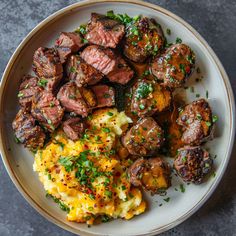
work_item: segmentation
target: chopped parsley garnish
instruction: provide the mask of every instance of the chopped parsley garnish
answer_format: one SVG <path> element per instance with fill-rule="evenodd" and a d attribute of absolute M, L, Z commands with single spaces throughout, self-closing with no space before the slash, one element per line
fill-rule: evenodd
<path fill-rule="evenodd" d="M 197 119 L 200 121 L 202 120 L 202 116 L 200 114 L 196 114 Z"/>
<path fill-rule="evenodd" d="M 185 66 L 182 64 L 180 64 L 179 67 L 181 71 L 185 76 L 186 73 Z"/>
<path fill-rule="evenodd" d="M 153 85 L 149 83 L 143 82 L 141 83 L 140 83 L 136 91 L 135 95 L 136 99 L 142 99 L 148 97 L 149 94 L 152 93 L 154 89 L 153 90 Z"/>
<path fill-rule="evenodd" d="M 122 185 L 121 189 L 124 190 L 126 190 L 126 186 Z"/>
<path fill-rule="evenodd" d="M 176 39 L 176 45 L 178 43 L 182 43 L 182 39 L 178 37 Z"/>
<path fill-rule="evenodd" d="M 21 97 L 25 95 L 21 92 L 19 92 L 17 96 L 20 98 Z"/>
<path fill-rule="evenodd" d="M 218 117 L 219 116 L 213 115 L 212 119 L 213 123 L 214 123 L 218 121 Z"/>
<path fill-rule="evenodd" d="M 140 104 L 139 107 L 142 111 L 143 110 L 145 109 L 145 105 L 144 104 Z"/>
<path fill-rule="evenodd" d="M 168 27 L 166 30 L 166 33 L 169 35 L 171 35 L 171 31 Z"/>
<path fill-rule="evenodd" d="M 104 223 L 109 222 L 111 220 L 109 216 L 105 215 L 101 216 L 101 221 Z"/>
<path fill-rule="evenodd" d="M 59 206 L 62 210 L 67 212 L 68 214 L 70 212 L 70 208 L 59 199 L 48 193 L 46 193 L 46 197 L 51 198 L 52 198 L 53 201 L 59 205 Z"/>
<path fill-rule="evenodd" d="M 168 197 L 162 200 L 166 201 L 164 202 L 169 202 L 170 201 L 170 197 Z"/>
<path fill-rule="evenodd" d="M 206 91 L 206 96 L 207 100 L 209 96 L 209 93 L 207 89 Z"/>
<path fill-rule="evenodd" d="M 113 116 L 113 113 L 111 112 L 107 112 L 107 115 L 112 116 Z"/>
<path fill-rule="evenodd" d="M 196 71 L 198 74 L 202 72 L 201 71 L 199 67 L 198 68 L 197 66 Z"/>
<path fill-rule="evenodd" d="M 111 95 L 106 93 L 102 96 L 105 98 L 109 98 L 110 96 Z"/>
<path fill-rule="evenodd" d="M 200 94 L 198 94 L 194 95 L 198 98 L 200 97 Z"/>
<path fill-rule="evenodd" d="M 183 184 L 180 184 L 180 190 L 183 194 L 185 192 L 185 188 Z"/>
<path fill-rule="evenodd" d="M 186 156 L 184 156 L 183 158 L 182 156 L 182 161 L 185 163 L 187 160 Z"/>
<path fill-rule="evenodd" d="M 86 26 L 87 25 L 80 25 L 80 27 L 75 31 L 81 33 L 83 35 L 85 35 L 87 33 Z"/>
<path fill-rule="evenodd" d="M 39 80 L 38 83 L 39 86 L 44 87 L 47 85 L 48 81 L 47 79 L 43 79 L 43 78 Z"/>
<path fill-rule="evenodd" d="M 110 129 L 106 127 L 104 127 L 103 126 L 102 131 L 106 133 L 110 133 Z"/>
<path fill-rule="evenodd" d="M 211 122 L 207 121 L 205 122 L 208 127 L 210 127 L 212 125 Z"/>
<path fill-rule="evenodd" d="M 65 170 L 68 172 L 72 171 L 74 168 L 75 167 L 74 162 L 73 162 L 71 157 L 60 157 L 59 162 L 63 167 L 64 165 Z"/>
<path fill-rule="evenodd" d="M 76 68 L 73 66 L 71 66 L 69 70 L 71 73 L 72 73 L 76 72 Z"/>
<path fill-rule="evenodd" d="M 112 198 L 112 192 L 107 190 L 106 189 L 104 193 L 108 198 Z"/>

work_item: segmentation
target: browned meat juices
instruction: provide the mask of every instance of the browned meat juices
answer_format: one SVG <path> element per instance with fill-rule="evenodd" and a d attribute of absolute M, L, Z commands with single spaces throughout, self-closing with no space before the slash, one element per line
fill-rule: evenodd
<path fill-rule="evenodd" d="M 88 31 L 85 37 L 91 44 L 96 44 L 105 47 L 116 48 L 116 47 L 124 35 L 125 33 L 125 29 L 124 25 L 123 25 L 117 21 L 109 18 L 103 15 L 101 15 L 96 13 L 92 13 L 91 16 L 91 20 L 87 27 L 87 31 Z"/>
<path fill-rule="evenodd" d="M 208 103 L 205 99 L 201 99 L 197 101 L 195 101 L 184 107 L 184 108 L 180 113 L 178 120 L 177 118 L 177 123 L 183 127 L 183 131 L 182 140 L 185 144 L 193 144 L 198 145 L 204 142 L 212 136 L 213 127 L 212 114 L 211 109 Z"/>
<path fill-rule="evenodd" d="M 130 154 L 140 156 L 148 156 L 155 155 L 155 154 L 161 146 L 162 145 L 164 140 L 163 133 L 162 129 L 161 128 L 152 117 L 148 117 L 142 119 L 138 121 L 136 125 L 131 128 L 125 135 L 123 138 L 123 144 L 128 150 Z"/>
<path fill-rule="evenodd" d="M 187 45 L 183 44 L 175 44 L 170 47 L 166 50 L 164 54 L 161 55 L 154 59 L 151 68 L 152 73 L 156 76 L 157 79 L 163 81 L 164 84 L 172 88 L 180 87 L 184 85 L 185 81 L 187 80 L 191 73 L 194 67 L 195 63 L 195 56 L 192 50 Z"/>
<path fill-rule="evenodd" d="M 213 163 L 213 161 L 207 151 L 198 146 L 194 147 L 186 146 L 178 150 L 178 153 L 174 163 L 174 167 L 178 174 L 184 181 L 188 182 L 192 182 L 196 184 L 199 184 L 203 182 L 205 176 L 211 171 Z"/>
<path fill-rule="evenodd" d="M 134 73 L 124 60 L 119 54 L 115 54 L 115 52 L 110 49 L 103 48 L 95 45 L 91 46 L 89 46 L 81 53 L 81 57 L 89 64 L 107 76 L 108 79 L 112 82 L 121 83 L 119 84 L 124 84 L 128 83 L 131 79 L 133 77 Z"/>

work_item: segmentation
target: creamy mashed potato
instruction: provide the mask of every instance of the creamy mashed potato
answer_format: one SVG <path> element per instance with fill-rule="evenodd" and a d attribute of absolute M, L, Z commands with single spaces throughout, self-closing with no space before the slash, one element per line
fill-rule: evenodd
<path fill-rule="evenodd" d="M 127 178 L 126 169 L 130 164 L 129 160 L 119 157 L 119 137 L 127 126 L 132 120 L 126 116 L 124 112 L 118 112 L 117 109 L 100 109 L 92 114 L 88 119 L 89 127 L 82 138 L 78 141 L 74 142 L 66 138 L 65 134 L 60 130 L 52 136 L 51 140 L 45 148 L 37 151 L 33 168 L 39 175 L 40 180 L 43 184 L 46 191 L 63 209 L 67 211 L 67 217 L 68 221 L 85 222 L 92 225 L 95 220 L 107 221 L 110 218 L 121 218 L 128 219 L 145 211 L 146 204 L 142 199 L 142 194 L 140 190 L 131 186 Z"/>

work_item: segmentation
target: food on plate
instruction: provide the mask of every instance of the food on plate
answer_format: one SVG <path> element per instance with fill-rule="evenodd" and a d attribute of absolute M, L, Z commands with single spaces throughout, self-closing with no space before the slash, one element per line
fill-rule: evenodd
<path fill-rule="evenodd" d="M 111 49 L 107 48 L 103 48 L 96 45 L 91 45 L 93 46 L 89 46 L 82 51 L 81 56 L 87 63 L 91 65 L 102 73 L 107 76 L 108 79 L 112 82 L 120 83 L 121 84 L 125 84 L 129 82 L 132 78 L 134 74 L 134 73 L 123 58 L 121 56 Z"/>
<path fill-rule="evenodd" d="M 137 124 L 130 128 L 130 129 L 124 136 L 122 140 L 123 141 L 123 145 L 127 148 L 130 154 L 140 156 L 150 156 L 155 155 L 163 143 L 164 141 L 164 137 L 162 128 L 160 127 L 152 117 L 145 117 L 137 122 Z"/>
<path fill-rule="evenodd" d="M 166 88 L 159 84 L 154 81 L 146 80 L 140 80 L 136 82 L 136 83 L 133 87 L 132 91 L 131 110 L 132 112 L 137 114 L 139 117 L 150 116 L 157 112 L 161 112 L 167 109 L 171 104 L 171 92 Z"/>
<path fill-rule="evenodd" d="M 182 87 L 191 74 L 195 65 L 195 55 L 193 51 L 192 51 L 190 47 L 184 44 L 175 44 L 166 49 L 166 51 L 162 54 L 154 59 L 151 66 L 151 71 L 156 78 L 156 79 L 161 81 L 167 86 L 171 88 Z"/>
<path fill-rule="evenodd" d="M 71 55 L 68 60 L 67 63 L 66 67 L 67 75 L 68 76 L 70 81 L 74 81 L 78 87 L 82 87 L 88 85 L 93 85 L 97 83 L 103 78 L 103 74 L 96 69 L 92 66 L 86 63 L 80 56 L 76 55 Z"/>
<path fill-rule="evenodd" d="M 62 32 L 58 37 L 53 48 L 39 47 L 33 55 L 32 68 L 35 75 L 25 75 L 20 82 L 18 97 L 20 108 L 12 124 L 16 141 L 31 150 L 35 156 L 33 168 L 38 174 L 48 196 L 58 203 L 61 209 L 67 212 L 67 220 L 80 223 L 95 224 L 118 218 L 129 219 L 146 211 L 147 204 L 143 196 L 143 190 L 156 195 L 168 194 L 169 189 L 176 181 L 171 182 L 171 167 L 174 163 L 165 157 L 175 156 L 174 167 L 180 179 L 197 184 L 201 183 L 212 169 L 213 161 L 208 152 L 200 146 L 212 136 L 215 119 L 208 103 L 204 98 L 186 105 L 186 101 L 179 102 L 178 95 L 183 95 L 178 88 L 184 86 L 195 66 L 195 55 L 189 46 L 182 44 L 168 45 L 161 27 L 155 20 L 144 16 L 131 17 L 126 14 L 115 14 L 110 10 L 106 15 L 91 13 L 91 19 L 87 24 L 79 26 L 74 32 Z"/>
<path fill-rule="evenodd" d="M 42 148 L 44 144 L 44 141 L 46 136 L 42 128 L 38 125 L 37 125 L 35 120 L 31 114 L 26 110 L 23 108 L 18 111 L 18 112 L 12 124 L 13 129 L 15 133 L 15 139 L 20 143 L 24 144 L 24 146 L 32 150 L 34 150 L 38 148 Z"/>
<path fill-rule="evenodd" d="M 42 86 L 42 80 L 40 80 L 36 77 L 30 75 L 26 75 L 21 79 L 21 83 L 19 87 L 19 91 L 18 96 L 20 105 L 30 110 L 31 109 L 32 101 L 33 96 L 41 91 L 42 87 L 39 86 Z"/>
<path fill-rule="evenodd" d="M 94 221 L 105 218 L 122 218 L 129 219 L 136 215 L 138 215 L 145 211 L 146 204 L 142 197 L 141 191 L 130 184 L 127 174 L 122 169 L 126 169 L 126 165 L 119 157 L 116 152 L 116 139 L 119 137 L 116 131 L 120 129 L 129 122 L 129 118 L 123 113 L 119 113 L 116 109 L 99 109 L 101 120 L 95 115 L 89 122 L 93 125 L 91 129 L 88 128 L 82 138 L 74 142 L 70 140 L 64 135 L 62 131 L 58 131 L 53 138 L 44 149 L 38 150 L 35 156 L 34 170 L 39 174 L 40 181 L 42 182 L 47 193 L 58 199 L 67 211 L 67 218 L 69 221 L 93 223 Z M 113 127 L 110 123 L 111 116 L 107 112 L 113 113 L 116 129 L 108 128 Z"/>
<path fill-rule="evenodd" d="M 53 48 L 49 48 L 41 47 L 35 51 L 33 58 L 33 64 L 32 68 L 36 75 L 40 78 L 42 78 L 46 80 L 45 87 L 49 90 L 53 90 L 57 87 L 61 80 L 63 75 L 63 69 L 57 50 Z"/>
<path fill-rule="evenodd" d="M 127 30 L 124 42 L 124 55 L 129 59 L 135 62 L 143 63 L 148 57 L 157 55 L 162 49 L 164 45 L 165 40 L 161 27 L 158 23 L 156 23 L 154 19 L 150 19 L 146 17 L 142 17 L 142 18 L 137 19 L 137 21 L 127 27 Z"/>
<path fill-rule="evenodd" d="M 179 176 L 185 181 L 188 182 L 192 182 L 196 184 L 201 184 L 204 179 L 204 178 L 212 169 L 213 161 L 208 152 L 200 147 L 201 146 L 185 146 L 182 148 L 178 149 L 178 153 L 176 158 L 174 162 L 174 167 Z"/>
<path fill-rule="evenodd" d="M 205 99 L 200 99 L 198 100 L 193 102 L 185 106 L 181 111 L 177 120 L 178 124 L 183 127 L 182 141 L 186 144 L 197 145 L 201 144 L 202 143 L 211 138 L 212 138 L 213 132 L 212 133 L 214 125 L 212 117 L 212 112 L 210 107 L 208 103 Z"/>
<path fill-rule="evenodd" d="M 53 132 L 60 124 L 62 120 L 64 113 L 64 109 L 54 95 L 50 92 L 46 90 L 45 90 L 33 96 L 31 113 L 34 118 L 40 123 L 43 128 L 50 132 Z"/>
<path fill-rule="evenodd" d="M 59 37 L 55 42 L 55 46 L 57 50 L 61 63 L 65 63 L 67 59 L 71 54 L 71 53 L 75 53 L 81 48 L 85 45 L 83 38 L 79 33 L 73 32 L 62 32 Z"/>
<path fill-rule="evenodd" d="M 149 191 L 153 194 L 158 193 L 163 193 L 166 189 L 170 187 L 171 183 L 170 178 L 171 170 L 170 172 L 170 167 L 162 158 L 158 157 L 153 157 L 148 159 L 140 158 L 138 159 L 130 166 L 129 171 L 129 175 L 130 181 L 132 185 L 137 187 L 140 186 L 144 188 L 145 190 Z"/>
<path fill-rule="evenodd" d="M 91 13 L 91 19 L 86 29 L 87 31 L 85 35 L 85 37 L 88 41 L 88 42 L 92 44 L 96 44 L 104 47 L 115 48 L 119 43 L 123 37 L 125 33 L 125 28 L 123 24 L 122 24 L 118 21 L 108 18 L 107 16 L 95 13 Z"/>

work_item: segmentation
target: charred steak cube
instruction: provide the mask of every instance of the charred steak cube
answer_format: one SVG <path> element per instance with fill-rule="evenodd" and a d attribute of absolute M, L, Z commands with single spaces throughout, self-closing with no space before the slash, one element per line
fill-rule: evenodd
<path fill-rule="evenodd" d="M 151 70 L 154 76 L 159 80 L 163 81 L 164 84 L 172 88 L 180 87 L 184 85 L 185 81 L 188 79 L 192 72 L 194 68 L 195 64 L 195 55 L 191 48 L 184 44 L 175 44 L 170 47 L 166 50 L 164 54 L 154 59 L 151 68 Z"/>
<path fill-rule="evenodd" d="M 178 153 L 176 158 L 174 162 L 174 167 L 179 176 L 185 181 L 187 182 L 191 182 L 197 184 L 199 184 L 203 182 L 205 176 L 212 170 L 213 162 L 213 161 L 208 152 L 200 147 L 200 146 L 191 147 L 189 146 L 185 146 L 185 147 L 178 149 Z"/>
<path fill-rule="evenodd" d="M 119 22 L 115 20 L 111 19 L 110 19 L 104 15 L 99 14 L 95 13 L 91 13 L 91 20 L 87 27 L 87 32 L 85 36 L 86 39 L 92 44 L 96 44 L 105 47 L 116 48 L 116 47 L 121 40 L 125 33 L 125 27 Z"/>
<path fill-rule="evenodd" d="M 170 166 L 164 160 L 158 157 L 153 157 L 155 158 L 150 158 L 146 159 L 142 158 L 136 160 L 130 167 L 128 171 L 130 183 L 136 187 L 142 187 L 146 190 L 151 192 L 151 194 L 163 193 L 171 184 L 170 173 L 171 175 Z"/>
<path fill-rule="evenodd" d="M 38 94 L 37 94 L 33 97 L 32 104 L 32 108 L 31 112 L 33 116 L 47 131 L 52 132 L 59 126 L 62 120 L 64 114 L 64 110 L 61 106 L 59 102 L 54 96 L 51 92 L 45 90 Z"/>
<path fill-rule="evenodd" d="M 94 85 L 96 86 L 92 86 L 91 88 L 95 95 L 97 100 L 97 103 L 96 108 L 109 107 L 114 106 L 115 104 L 115 91 L 113 87 L 105 85 Z"/>
<path fill-rule="evenodd" d="M 32 150 L 34 150 L 43 147 L 45 138 L 45 134 L 40 126 L 36 125 L 35 120 L 31 114 L 26 110 L 23 108 L 18 111 L 18 112 L 12 124 L 13 129 L 15 133 L 16 140 L 21 143 L 26 147 Z"/>
<path fill-rule="evenodd" d="M 124 42 L 124 55 L 132 61 L 141 63 L 145 61 L 149 56 L 154 56 L 158 54 L 162 49 L 164 45 L 165 39 L 160 25 L 158 24 L 152 19 L 146 17 L 144 18 L 139 19 L 128 27 Z"/>
<path fill-rule="evenodd" d="M 168 89 L 154 81 L 146 80 L 138 80 L 132 89 L 131 111 L 131 112 L 138 115 L 139 117 L 150 116 L 157 112 L 161 112 L 165 110 L 170 106 L 172 98 L 171 92 Z"/>
<path fill-rule="evenodd" d="M 18 96 L 20 105 L 30 110 L 31 109 L 32 99 L 33 96 L 41 91 L 43 89 L 38 85 L 39 79 L 36 77 L 34 77 L 30 75 L 27 75 L 23 77 L 20 84 Z"/>
<path fill-rule="evenodd" d="M 182 138 L 183 143 L 188 144 L 194 145 L 198 145 L 206 141 L 211 138 L 212 138 L 213 134 L 213 127 L 212 112 L 210 107 L 208 103 L 205 99 L 201 99 L 196 101 L 195 101 L 185 106 L 182 111 L 181 111 L 177 120 L 178 124 L 183 127 L 183 131 Z"/>
<path fill-rule="evenodd" d="M 124 84 L 128 83 L 131 79 L 133 77 L 134 73 L 124 60 L 120 55 L 115 54 L 115 52 L 110 49 L 107 48 L 107 49 L 94 45 L 86 47 L 81 54 L 81 57 L 89 64 L 107 76 L 108 79 L 112 82 L 121 83 L 119 84 Z"/>
<path fill-rule="evenodd" d="M 67 59 L 70 54 L 71 56 L 71 53 L 75 53 L 76 52 L 82 47 L 85 45 L 83 39 L 79 33 L 71 32 L 62 32 L 57 40 L 56 39 L 55 46 L 59 55 L 61 63 L 64 63 Z"/>
<path fill-rule="evenodd" d="M 162 144 L 164 140 L 163 132 L 161 128 L 152 117 L 147 117 L 138 121 L 137 124 L 132 127 L 125 135 L 122 140 L 123 145 L 127 148 L 130 154 L 140 156 L 149 156 L 153 155 L 158 151 Z"/>
<path fill-rule="evenodd" d="M 84 117 L 88 116 L 88 115 L 92 108 L 96 106 L 97 102 L 96 103 L 96 98 L 94 94 L 90 89 L 84 88 L 78 88 L 75 83 L 71 82 L 68 83 L 62 86 L 57 95 L 57 97 L 61 103 L 64 108 L 69 112 L 73 112 Z"/>
<path fill-rule="evenodd" d="M 45 83 L 45 87 L 49 90 L 53 90 L 60 82 L 62 78 L 63 74 L 63 68 L 58 54 L 56 50 L 52 48 L 47 48 L 39 47 L 35 52 L 33 58 L 33 70 L 38 77 L 49 82 Z"/>
<path fill-rule="evenodd" d="M 81 121 L 82 120 L 78 117 L 74 117 L 76 118 L 70 118 L 63 122 L 62 126 L 63 130 L 69 139 L 75 141 L 82 137 L 83 134 L 86 128 L 86 126 L 85 122 Z"/>
<path fill-rule="evenodd" d="M 69 77 L 70 81 L 74 81 L 78 87 L 81 87 L 85 85 L 93 85 L 97 83 L 102 79 L 103 76 L 104 75 L 92 66 L 86 63 L 81 57 L 76 55 L 73 55 L 69 57 L 66 67 L 67 71 L 67 76 Z"/>

